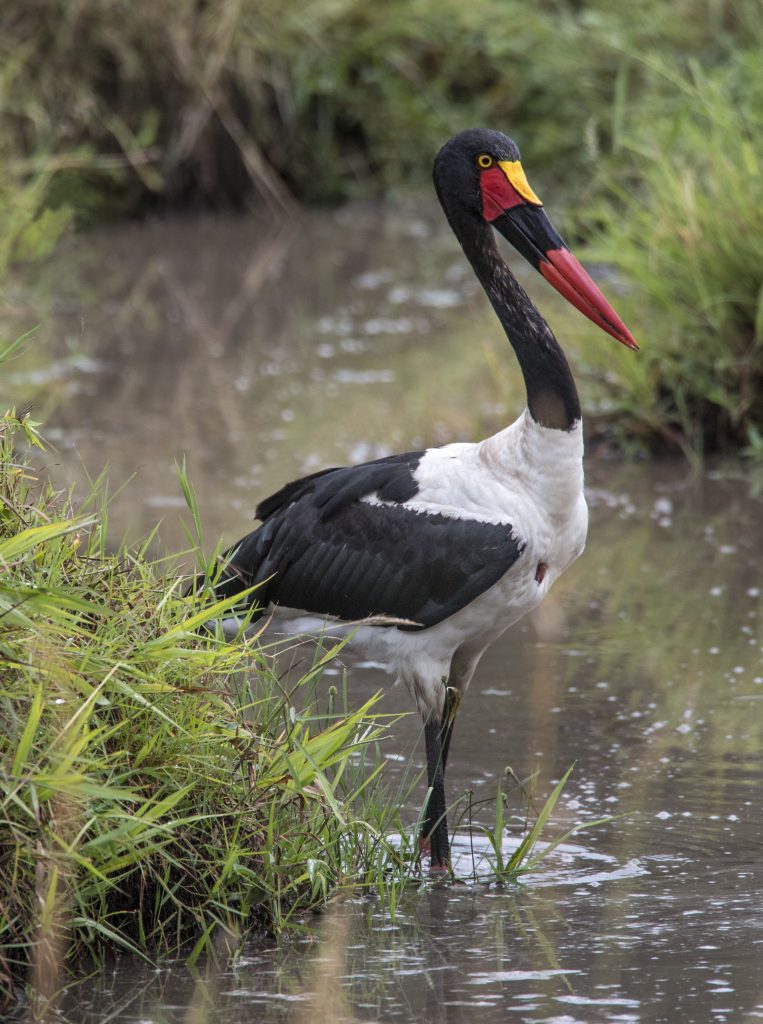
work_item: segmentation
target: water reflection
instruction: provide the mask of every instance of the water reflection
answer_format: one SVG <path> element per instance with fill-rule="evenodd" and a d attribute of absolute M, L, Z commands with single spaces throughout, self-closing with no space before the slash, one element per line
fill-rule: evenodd
<path fill-rule="evenodd" d="M 251 219 L 217 219 L 136 226 L 93 236 L 43 269 L 26 299 L 30 308 L 18 316 L 18 331 L 43 318 L 40 338 L 0 385 L 0 398 L 18 403 L 34 398 L 57 443 L 62 476 L 82 480 L 109 463 L 112 485 L 139 474 L 128 493 L 113 499 L 114 523 L 144 533 L 169 510 L 162 538 L 171 546 L 183 541 L 177 522 L 179 494 L 172 463 L 186 455 L 211 534 L 239 535 L 249 526 L 256 499 L 295 475 L 329 463 L 363 460 L 414 444 L 436 443 L 486 430 L 505 409 L 507 394 L 519 409 L 520 393 L 506 384 L 515 368 L 446 226 L 404 215 L 353 208 L 349 213 L 319 215 L 277 226 Z"/>
<path fill-rule="evenodd" d="M 195 977 L 184 965 L 164 965 L 156 971 L 121 960 L 71 996 L 64 1015 L 73 1021 L 316 1021 L 326 1006 L 334 1019 L 425 1021 L 687 1021 L 761 1020 L 763 773 L 762 508 L 725 466 L 701 478 L 676 465 L 625 467 L 589 459 L 590 546 L 533 619 L 520 624 L 486 654 L 459 713 L 448 780 L 451 799 L 470 790 L 476 821 L 488 824 L 499 779 L 508 765 L 523 780 L 538 772 L 538 800 L 574 761 L 576 766 L 554 815 L 556 830 L 613 813 L 615 821 L 581 834 L 516 890 L 504 891 L 477 884 L 408 892 L 393 922 L 369 899 L 351 899 L 281 948 L 251 942 L 231 966 L 211 964 Z M 298 472 L 422 444 L 485 434 L 516 411 L 520 393 L 506 347 L 449 236 L 434 221 L 356 209 L 347 214 L 309 217 L 284 232 L 253 221 L 212 221 L 129 228 L 88 240 L 87 252 L 74 249 L 25 286 L 31 307 L 48 309 L 41 341 L 0 385 L 17 402 L 47 402 L 59 449 L 55 471 L 61 484 L 96 473 L 109 460 L 114 484 L 141 472 L 111 507 L 114 529 L 144 532 L 163 513 L 162 540 L 170 549 L 183 543 L 172 464 L 185 450 L 211 535 L 240 536 L 256 499 Z M 413 716 L 398 723 L 385 745 L 390 783 L 400 778 L 421 726 Z M 377 669 L 347 662 L 350 691 L 361 702 L 384 682 Z M 383 710 L 400 711 L 406 695 L 389 689 Z M 522 820 L 525 805 L 516 797 L 511 826 Z M 424 791 L 415 792 L 409 811 L 413 821 Z M 423 769 L 421 744 L 413 759 Z"/>

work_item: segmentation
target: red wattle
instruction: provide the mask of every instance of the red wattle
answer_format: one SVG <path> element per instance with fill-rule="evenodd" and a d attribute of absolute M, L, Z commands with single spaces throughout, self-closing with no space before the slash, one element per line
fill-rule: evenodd
<path fill-rule="evenodd" d="M 506 210 L 526 202 L 511 185 L 505 174 L 497 165 L 480 174 L 480 184 L 484 219 L 491 222 L 503 214 Z"/>

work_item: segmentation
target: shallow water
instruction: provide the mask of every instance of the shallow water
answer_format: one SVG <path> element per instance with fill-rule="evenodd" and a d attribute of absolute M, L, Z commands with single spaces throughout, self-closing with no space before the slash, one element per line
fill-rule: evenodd
<path fill-rule="evenodd" d="M 587 469 L 591 524 L 588 549 L 539 610 L 486 653 L 459 714 L 447 779 L 451 800 L 471 790 L 474 819 L 487 823 L 505 765 L 523 779 L 536 772 L 539 800 L 572 763 L 576 764 L 547 834 L 610 814 L 614 820 L 574 836 L 518 886 L 503 891 L 479 881 L 406 893 L 392 922 L 371 898 L 348 900 L 281 947 L 249 943 L 233 967 L 194 974 L 180 963 L 149 969 L 123 959 L 78 989 L 65 1006 L 66 1019 L 77 1022 L 374 1020 L 383 1021 L 751 1021 L 763 1018 L 763 639 L 761 635 L 763 508 L 729 466 L 696 476 L 682 464 L 620 465 L 591 458 Z M 141 535 L 162 516 L 161 545 L 175 551 L 184 541 L 173 461 L 186 454 L 210 536 L 234 539 L 250 527 L 253 504 L 286 479 L 321 466 L 489 432 L 518 412 L 522 399 L 510 355 L 453 242 L 435 217 L 358 209 L 306 218 L 290 229 L 274 230 L 252 219 L 181 222 L 108 231 L 73 246 L 35 275 L 19 282 L 12 311 L 22 328 L 34 313 L 42 322 L 39 341 L 0 384 L 2 399 L 38 402 L 58 447 L 50 469 L 62 486 L 73 480 L 79 494 L 108 461 L 112 486 L 139 472 L 110 508 L 113 535 Z M 386 747 L 390 785 L 398 779 L 421 728 L 412 715 L 398 723 Z M 612 344 L 579 321 L 564 319 L 542 284 L 527 278 L 538 300 L 579 346 Z M 479 874 L 487 843 L 477 832 L 457 838 L 459 875 Z M 352 698 L 363 699 L 388 681 L 376 668 L 346 663 Z M 404 691 L 389 688 L 383 705 L 391 711 L 408 707 Z M 422 789 L 411 800 L 410 821 L 415 818 Z M 424 767 L 420 742 L 413 761 Z"/>

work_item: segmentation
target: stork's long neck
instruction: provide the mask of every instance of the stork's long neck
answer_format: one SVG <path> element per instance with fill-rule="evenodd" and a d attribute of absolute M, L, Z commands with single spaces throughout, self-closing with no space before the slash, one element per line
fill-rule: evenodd
<path fill-rule="evenodd" d="M 577 389 L 564 353 L 545 321 L 513 275 L 497 249 L 492 229 L 478 222 L 476 231 L 473 220 L 466 225 L 449 217 L 451 225 L 506 332 L 507 337 L 515 352 L 525 381 L 528 408 L 533 419 L 542 426 L 560 430 L 571 430 L 582 417 Z"/>

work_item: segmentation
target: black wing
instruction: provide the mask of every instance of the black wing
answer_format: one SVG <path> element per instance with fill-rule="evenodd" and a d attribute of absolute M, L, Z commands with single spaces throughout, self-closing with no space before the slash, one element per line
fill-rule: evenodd
<path fill-rule="evenodd" d="M 228 553 L 229 561 L 217 588 L 220 598 L 262 582 L 253 599 L 261 608 L 270 603 L 351 621 L 377 615 L 411 620 L 419 628 L 431 626 L 455 613 L 500 579 L 520 555 L 525 545 L 512 537 L 511 526 L 419 512 L 401 505 L 418 491 L 414 473 L 423 452 L 415 452 L 347 469 L 330 470 L 293 482 L 261 504 L 257 512 L 266 517 L 262 527 L 245 537 Z M 390 504 L 378 505 L 359 500 L 372 493 Z"/>
<path fill-rule="evenodd" d="M 257 506 L 256 517 L 263 522 L 292 503 L 309 494 L 313 495 L 316 506 L 322 509 L 322 515 L 325 519 L 341 506 L 369 494 L 377 493 L 382 500 L 403 502 L 415 496 L 418 491 L 418 485 L 414 475 L 421 458 L 426 453 L 422 450 L 387 457 L 352 467 L 326 469 L 289 483 Z"/>

